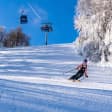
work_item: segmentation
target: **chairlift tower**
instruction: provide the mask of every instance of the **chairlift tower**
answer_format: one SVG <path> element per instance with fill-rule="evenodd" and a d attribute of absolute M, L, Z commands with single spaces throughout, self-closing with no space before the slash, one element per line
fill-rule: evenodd
<path fill-rule="evenodd" d="M 45 44 L 47 47 L 48 43 L 48 33 L 53 31 L 52 24 L 50 23 L 43 23 L 41 27 L 41 31 L 45 32 Z"/>

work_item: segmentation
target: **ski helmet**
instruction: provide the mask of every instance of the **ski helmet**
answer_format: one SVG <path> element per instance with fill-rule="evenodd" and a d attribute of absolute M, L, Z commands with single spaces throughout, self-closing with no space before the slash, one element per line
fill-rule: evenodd
<path fill-rule="evenodd" d="M 84 62 L 87 62 L 87 59 L 84 59 Z"/>

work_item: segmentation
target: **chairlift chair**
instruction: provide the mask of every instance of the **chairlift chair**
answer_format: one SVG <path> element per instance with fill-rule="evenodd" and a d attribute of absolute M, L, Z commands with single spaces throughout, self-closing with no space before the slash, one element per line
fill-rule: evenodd
<path fill-rule="evenodd" d="M 54 30 L 53 29 L 51 25 L 49 24 L 45 24 L 41 26 L 41 30 L 46 32 L 50 32 Z"/>
<path fill-rule="evenodd" d="M 20 23 L 23 24 L 27 24 L 28 22 L 28 20 L 27 15 L 23 14 L 25 15 L 22 14 L 20 17 Z"/>

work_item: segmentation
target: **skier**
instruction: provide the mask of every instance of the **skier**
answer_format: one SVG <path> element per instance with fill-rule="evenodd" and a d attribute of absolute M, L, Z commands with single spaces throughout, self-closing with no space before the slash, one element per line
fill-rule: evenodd
<path fill-rule="evenodd" d="M 88 77 L 87 72 L 87 59 L 85 59 L 83 63 L 79 65 L 76 69 L 78 69 L 78 72 L 76 74 L 69 78 L 69 80 L 77 81 L 81 81 L 79 80 L 77 80 L 85 74 L 85 77 Z"/>

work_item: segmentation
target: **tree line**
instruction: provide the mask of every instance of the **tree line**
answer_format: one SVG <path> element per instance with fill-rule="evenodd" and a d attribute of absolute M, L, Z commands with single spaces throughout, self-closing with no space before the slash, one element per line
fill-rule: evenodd
<path fill-rule="evenodd" d="M 29 46 L 30 45 L 30 41 L 29 43 L 30 39 L 29 36 L 28 36 L 24 33 L 23 32 L 21 27 L 19 27 L 8 32 L 6 32 L 6 30 L 2 27 L 0 27 L 0 47 L 9 47 L 10 48 L 20 46 Z"/>

